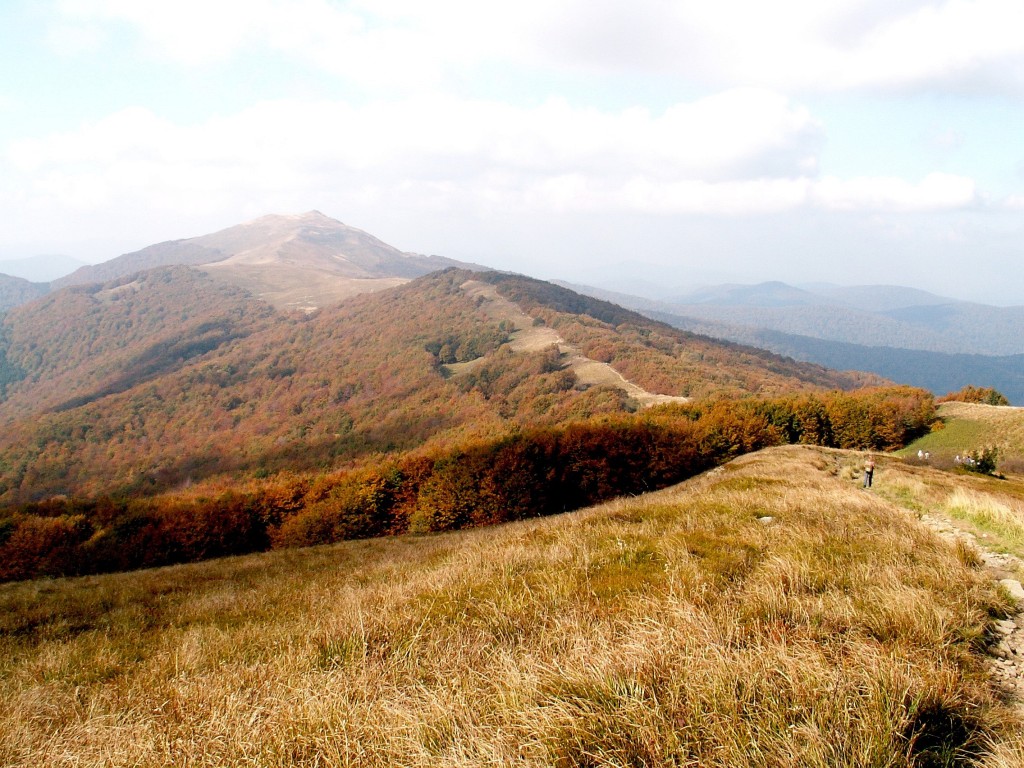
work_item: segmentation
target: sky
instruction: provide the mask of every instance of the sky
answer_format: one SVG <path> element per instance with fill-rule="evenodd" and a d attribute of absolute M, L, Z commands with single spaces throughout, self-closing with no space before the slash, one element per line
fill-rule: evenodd
<path fill-rule="evenodd" d="M 0 11 L 0 261 L 56 253 L 95 263 L 161 241 L 202 235 L 267 214 L 318 210 L 404 250 L 462 259 L 545 278 L 655 293 L 708 283 L 765 281 L 909 285 L 960 299 L 1024 306 L 1024 4 L 1017 0 L 628 0 L 524 0 L 499 4 L 478 0 L 175 0 L 3 0 Z"/>

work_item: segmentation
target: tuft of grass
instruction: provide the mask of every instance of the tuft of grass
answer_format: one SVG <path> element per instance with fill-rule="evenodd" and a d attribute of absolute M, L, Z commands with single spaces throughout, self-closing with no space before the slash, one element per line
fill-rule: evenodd
<path fill-rule="evenodd" d="M 944 509 L 952 517 L 969 522 L 978 530 L 993 538 L 994 544 L 1003 549 L 1024 556 L 1024 505 L 1005 503 L 987 494 L 960 488 L 956 488 L 945 503 Z"/>
<path fill-rule="evenodd" d="M 753 454 L 674 488 L 561 516 L 457 533 L 352 542 L 103 577 L 19 583 L 0 586 L 0 764 L 12 767 L 81 765 L 304 766 L 769 766 L 957 766 L 979 757 L 999 768 L 1018 750 L 1021 720 L 991 693 L 977 649 L 1005 601 L 965 551 L 941 540 L 880 493 L 866 493 L 841 468 L 862 461 L 858 454 L 795 446 Z M 880 460 L 880 486 L 905 482 L 909 493 L 935 494 L 922 470 Z"/>

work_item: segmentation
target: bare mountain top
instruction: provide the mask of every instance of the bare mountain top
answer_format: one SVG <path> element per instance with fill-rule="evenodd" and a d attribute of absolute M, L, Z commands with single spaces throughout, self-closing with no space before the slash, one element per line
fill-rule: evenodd
<path fill-rule="evenodd" d="M 452 266 L 471 266 L 454 260 L 403 252 L 358 229 L 346 225 L 317 211 L 296 215 L 269 215 L 208 235 L 157 244 L 98 265 L 85 267 L 54 283 L 55 287 L 111 280 L 156 267 L 180 265 L 199 266 L 217 279 L 247 289 L 277 307 L 310 309 L 335 303 L 350 295 L 391 287 L 436 270 Z"/>

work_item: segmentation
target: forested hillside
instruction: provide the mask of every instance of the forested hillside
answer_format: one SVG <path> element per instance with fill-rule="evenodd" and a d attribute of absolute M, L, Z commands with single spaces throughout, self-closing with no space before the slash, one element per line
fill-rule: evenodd
<path fill-rule="evenodd" d="M 149 493 L 222 474 L 242 478 L 288 470 L 325 469 L 372 453 L 410 449 L 428 442 L 502 433 L 514 428 L 637 409 L 620 388 L 579 386 L 552 350 L 514 354 L 504 347 L 510 330 L 485 314 L 460 286 L 475 273 L 452 271 L 430 275 L 397 289 L 354 297 L 341 305 L 310 315 L 277 311 L 188 267 L 152 270 L 104 285 L 73 286 L 11 312 L 1 324 L 4 397 L 0 407 L 0 501 L 23 502 L 56 494 Z M 718 343 L 647 320 L 640 315 L 537 281 L 492 274 L 499 289 L 597 359 L 611 362 L 622 374 L 652 391 L 703 397 L 851 387 L 866 381 L 737 346 Z M 475 376 L 448 378 L 445 363 L 480 359 Z"/>
<path fill-rule="evenodd" d="M 849 394 L 834 392 L 654 407 L 642 413 L 573 420 L 565 425 L 522 429 L 370 459 L 350 471 L 277 475 L 263 481 L 235 482 L 224 488 L 181 488 L 153 497 L 57 497 L 0 511 L 0 580 L 89 573 L 168 564 L 279 547 L 291 547 L 409 532 L 442 531 L 554 514 L 613 498 L 662 488 L 741 454 L 767 446 L 797 442 L 833 447 L 892 450 L 925 433 L 934 419 L 934 399 L 922 390 L 887 388 Z"/>
<path fill-rule="evenodd" d="M 0 314 L 12 308 L 44 295 L 49 289 L 48 284 L 31 282 L 22 278 L 0 274 Z"/>

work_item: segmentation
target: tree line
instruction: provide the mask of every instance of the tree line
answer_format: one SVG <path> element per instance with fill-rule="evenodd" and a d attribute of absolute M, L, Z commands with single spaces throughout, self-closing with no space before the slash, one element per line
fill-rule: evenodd
<path fill-rule="evenodd" d="M 205 497 L 169 494 L 155 497 L 57 497 L 0 511 L 0 580 L 87 574 L 194 561 L 220 556 L 394 534 L 423 533 L 494 524 L 577 509 L 618 496 L 654 490 L 676 483 L 746 452 L 784 443 L 804 443 L 840 448 L 894 450 L 926 432 L 935 418 L 933 397 L 923 390 L 896 386 L 853 393 L 833 392 L 662 406 L 637 414 L 614 414 L 557 426 L 526 428 L 492 439 L 474 439 L 444 448 L 396 455 L 343 473 L 274 476 L 256 486 L 236 488 Z"/>

